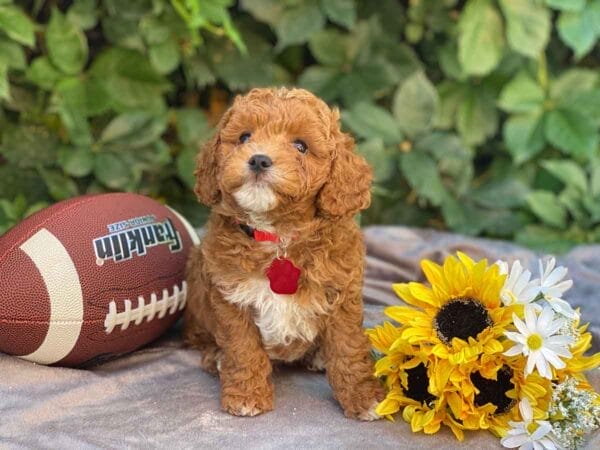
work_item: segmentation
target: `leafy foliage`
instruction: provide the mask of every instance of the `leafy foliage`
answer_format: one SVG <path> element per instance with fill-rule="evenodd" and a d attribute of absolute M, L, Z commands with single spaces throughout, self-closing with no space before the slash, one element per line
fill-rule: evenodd
<path fill-rule="evenodd" d="M 600 241 L 600 46 L 600 0 L 418 0 L 414 1 L 320 0 L 99 0 L 48 1 L 0 0 L 0 232 L 46 204 L 79 194 L 115 190 L 137 191 L 168 202 L 200 224 L 207 214 L 192 195 L 194 156 L 234 94 L 254 86 L 290 84 L 306 87 L 341 109 L 343 126 L 357 137 L 358 148 L 375 167 L 374 205 L 362 218 L 367 223 L 400 223 L 451 229 L 463 233 L 515 239 L 526 244 L 560 252 L 578 243 Z"/>

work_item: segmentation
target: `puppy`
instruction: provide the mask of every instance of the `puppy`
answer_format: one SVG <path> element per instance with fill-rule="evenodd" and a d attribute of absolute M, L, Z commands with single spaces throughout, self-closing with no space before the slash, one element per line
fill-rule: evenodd
<path fill-rule="evenodd" d="M 212 208 L 202 243 L 192 251 L 188 265 L 188 304 L 185 316 L 185 338 L 187 343 L 201 350 L 201 367 L 221 378 L 221 408 L 234 415 L 253 416 L 273 409 L 272 361 L 299 362 L 314 370 L 325 370 L 332 389 L 346 416 L 366 420 L 378 419 L 374 406 L 384 397 L 384 390 L 374 376 L 369 344 L 362 328 L 363 313 L 362 294 L 364 247 L 361 233 L 352 217 L 370 204 L 371 171 L 365 160 L 354 152 L 353 139 L 340 131 L 339 113 L 304 89 L 254 89 L 245 96 L 237 97 L 218 125 L 216 134 L 203 148 L 197 160 L 195 191 L 199 200 Z"/>

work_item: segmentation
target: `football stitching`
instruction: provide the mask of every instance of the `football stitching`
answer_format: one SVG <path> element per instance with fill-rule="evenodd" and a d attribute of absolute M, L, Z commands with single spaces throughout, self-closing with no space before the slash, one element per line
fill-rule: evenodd
<path fill-rule="evenodd" d="M 132 302 L 128 299 L 124 300 L 125 311 L 117 312 L 116 302 L 114 300 L 109 303 L 109 311 L 104 321 L 105 331 L 108 335 L 119 325 L 121 325 L 121 331 L 126 330 L 132 322 L 136 325 L 140 325 L 145 318 L 147 323 L 154 319 L 157 314 L 159 319 L 164 318 L 168 311 L 171 316 L 176 312 L 180 311 L 185 307 L 187 295 L 187 282 L 183 280 L 181 290 L 176 283 L 173 288 L 173 294 L 169 295 L 168 289 L 163 289 L 162 293 L 162 297 L 159 301 L 155 292 L 150 295 L 150 303 L 147 303 L 143 296 L 138 296 L 138 303 L 137 307 L 132 309 Z"/>
<path fill-rule="evenodd" d="M 117 314 L 117 305 L 114 299 L 109 305 L 109 311 L 104 319 L 86 320 L 56 320 L 50 321 L 46 320 L 24 319 L 11 319 L 4 317 L 0 317 L 0 323 L 11 324 L 22 324 L 45 325 L 51 324 L 58 325 L 84 325 L 104 323 L 106 333 L 110 334 L 117 325 L 121 325 L 121 330 L 126 330 L 133 321 L 135 325 L 139 325 L 145 317 L 147 323 L 153 320 L 157 313 L 159 319 L 164 318 L 168 311 L 170 316 L 185 308 L 187 297 L 187 283 L 183 281 L 180 288 L 176 283 L 173 287 L 173 295 L 169 295 L 167 288 L 162 290 L 163 297 L 159 300 L 154 291 L 150 296 L 150 303 L 147 304 L 143 296 L 138 296 L 138 307 L 131 309 L 131 300 L 128 299 L 124 300 L 125 310 Z"/>
<path fill-rule="evenodd" d="M 96 299 L 87 299 L 86 304 L 89 308 L 105 316 L 106 304 L 104 301 L 106 297 L 112 298 L 119 297 L 118 301 L 124 301 L 120 297 L 133 293 L 133 295 L 141 290 L 145 290 L 150 286 L 158 284 L 167 283 L 174 278 L 179 279 L 184 279 L 184 270 L 179 270 L 179 271 L 166 274 L 156 277 L 150 281 L 145 282 L 124 288 L 113 287 L 104 289 L 98 292 Z"/>

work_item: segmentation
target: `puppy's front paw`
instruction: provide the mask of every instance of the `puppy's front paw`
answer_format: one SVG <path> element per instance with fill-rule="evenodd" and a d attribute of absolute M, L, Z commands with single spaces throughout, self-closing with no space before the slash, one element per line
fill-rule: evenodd
<path fill-rule="evenodd" d="M 273 390 L 271 385 L 267 385 L 262 387 L 254 387 L 245 390 L 246 387 L 238 386 L 235 388 L 224 389 L 222 392 L 221 403 L 223 410 L 233 415 L 240 416 L 254 416 L 273 410 Z M 248 393 L 243 393 L 245 391 Z"/>
<path fill-rule="evenodd" d="M 375 410 L 379 402 L 383 400 L 385 396 L 385 392 L 380 383 L 376 380 L 370 380 L 361 383 L 352 390 L 351 389 L 343 402 L 341 397 L 339 399 L 344 411 L 346 417 L 352 418 L 364 421 L 372 421 L 381 419 L 381 416 L 376 413 Z"/>
<path fill-rule="evenodd" d="M 362 421 L 372 421 L 381 419 L 380 415 L 376 413 L 376 408 L 379 403 L 379 401 L 374 401 L 372 405 L 368 410 L 360 412 L 357 416 L 356 418 Z"/>
<path fill-rule="evenodd" d="M 255 416 L 271 410 L 273 409 L 273 403 L 272 398 L 260 398 L 249 396 L 248 397 L 244 396 L 226 395 L 221 400 L 223 410 L 235 416 Z"/>

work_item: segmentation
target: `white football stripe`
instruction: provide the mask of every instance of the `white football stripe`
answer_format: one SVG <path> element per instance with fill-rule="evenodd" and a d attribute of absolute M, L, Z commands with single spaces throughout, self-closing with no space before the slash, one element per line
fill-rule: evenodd
<path fill-rule="evenodd" d="M 83 294 L 78 274 L 73 262 L 67 251 L 60 241 L 46 229 L 42 229 L 20 246 L 37 267 L 46 286 L 50 301 L 51 307 L 48 332 L 42 344 L 36 351 L 21 358 L 42 364 L 51 364 L 59 361 L 68 355 L 74 347 L 79 337 L 83 321 Z"/>
<path fill-rule="evenodd" d="M 172 213 L 176 215 L 181 222 L 182 222 L 188 233 L 194 245 L 198 245 L 200 242 L 200 240 L 196 231 L 190 223 L 180 214 L 175 210 L 172 208 L 168 206 L 166 206 Z"/>

